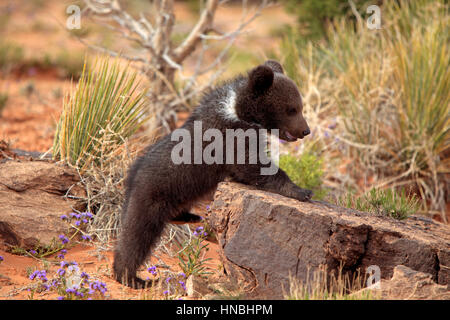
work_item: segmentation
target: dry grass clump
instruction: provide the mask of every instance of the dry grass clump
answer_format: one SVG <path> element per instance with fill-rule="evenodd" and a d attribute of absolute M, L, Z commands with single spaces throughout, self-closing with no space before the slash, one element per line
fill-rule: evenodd
<path fill-rule="evenodd" d="M 362 290 L 367 278 L 358 271 L 351 276 L 347 273 L 343 272 L 342 267 L 337 270 L 337 272 L 327 272 L 327 267 L 319 267 L 311 276 L 308 270 L 307 279 L 304 283 L 295 277 L 289 277 L 289 291 L 283 295 L 286 300 L 374 300 L 380 298 L 371 290 Z"/>

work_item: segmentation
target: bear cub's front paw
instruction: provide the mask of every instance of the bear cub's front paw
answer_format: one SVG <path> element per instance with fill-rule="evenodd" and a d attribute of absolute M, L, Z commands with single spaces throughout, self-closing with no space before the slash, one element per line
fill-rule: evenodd
<path fill-rule="evenodd" d="M 314 195 L 312 191 L 307 189 L 298 188 L 296 194 L 294 198 L 298 200 L 303 202 L 308 201 L 314 196 L 312 195 Z"/>

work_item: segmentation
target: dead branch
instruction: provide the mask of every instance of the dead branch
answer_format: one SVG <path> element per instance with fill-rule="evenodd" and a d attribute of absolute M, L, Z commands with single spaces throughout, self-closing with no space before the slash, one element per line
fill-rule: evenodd
<path fill-rule="evenodd" d="M 149 19 L 142 13 L 136 18 L 126 12 L 121 6 L 118 0 L 85 0 L 86 7 L 84 11 L 100 21 L 119 36 L 127 40 L 138 44 L 145 53 L 145 57 L 139 57 L 90 44 L 80 40 L 91 48 L 113 56 L 119 56 L 138 64 L 134 65 L 150 80 L 151 87 L 148 95 L 150 99 L 149 112 L 153 113 L 158 120 L 156 125 L 163 128 L 163 134 L 175 129 L 176 110 L 189 108 L 189 100 L 194 98 L 203 90 L 213 85 L 223 71 L 223 62 L 226 58 L 228 52 L 239 36 L 246 32 L 245 28 L 258 17 L 263 9 L 272 4 L 267 0 L 261 0 L 260 5 L 250 11 L 246 0 L 242 1 L 242 16 L 239 24 L 234 30 L 226 32 L 219 31 L 214 25 L 214 17 L 219 7 L 227 1 L 207 0 L 198 20 L 195 25 L 179 45 L 175 47 L 171 39 L 175 22 L 173 0 L 153 0 L 153 11 L 148 14 L 153 19 Z M 226 41 L 227 44 L 212 62 L 205 65 L 204 60 L 206 51 L 210 49 L 208 41 Z M 184 64 L 187 58 L 193 55 L 200 46 L 194 71 L 189 74 L 185 72 Z M 198 77 L 211 73 L 209 79 L 202 85 L 198 85 Z M 175 80 L 177 76 L 181 81 L 181 86 L 176 91 Z"/>

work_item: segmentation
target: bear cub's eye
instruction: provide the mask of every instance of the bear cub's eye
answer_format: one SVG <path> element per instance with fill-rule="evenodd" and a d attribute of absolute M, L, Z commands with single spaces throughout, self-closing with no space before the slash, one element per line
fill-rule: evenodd
<path fill-rule="evenodd" d="M 297 109 L 295 108 L 288 108 L 287 110 L 287 114 L 289 115 L 293 115 L 297 114 Z"/>

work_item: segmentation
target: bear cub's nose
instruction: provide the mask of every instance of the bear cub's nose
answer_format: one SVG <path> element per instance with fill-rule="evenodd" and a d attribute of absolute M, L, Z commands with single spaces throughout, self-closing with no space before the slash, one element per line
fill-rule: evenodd
<path fill-rule="evenodd" d="M 310 129 L 306 129 L 308 130 L 303 131 L 303 135 L 306 136 L 310 134 Z"/>

